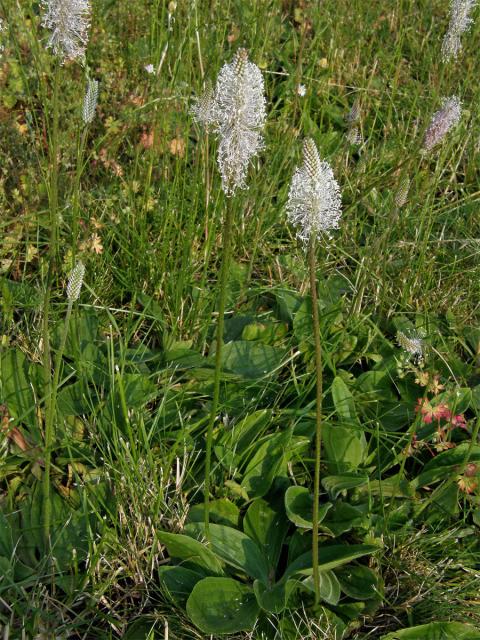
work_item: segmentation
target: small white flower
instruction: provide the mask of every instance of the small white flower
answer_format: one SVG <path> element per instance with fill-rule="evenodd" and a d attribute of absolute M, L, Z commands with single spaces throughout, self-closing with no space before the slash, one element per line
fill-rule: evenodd
<path fill-rule="evenodd" d="M 42 26 L 50 30 L 51 34 L 47 44 L 47 48 L 52 48 L 55 54 L 62 58 L 62 62 L 66 60 L 84 59 L 86 46 L 88 41 L 88 32 L 90 24 L 90 15 L 91 9 L 90 0 L 41 0 L 41 4 L 45 11 L 42 20 Z"/>
<path fill-rule="evenodd" d="M 325 161 L 321 161 L 315 144 L 312 139 L 306 139 L 303 146 L 304 156 L 304 163 L 295 170 L 289 192 L 287 207 L 288 220 L 297 227 L 297 236 L 306 244 L 312 236 L 320 236 L 324 233 L 328 236 L 331 229 L 338 228 L 339 221 L 341 216 L 341 195 L 339 185 L 335 179 L 331 166 Z"/>
<path fill-rule="evenodd" d="M 155 69 L 153 64 L 147 64 L 144 68 L 146 72 L 150 74 L 154 74 L 155 73 Z"/>
<path fill-rule="evenodd" d="M 297 85 L 296 90 L 297 94 L 301 97 L 304 97 L 306 94 L 306 86 L 302 84 L 298 84 L 300 85 Z"/>

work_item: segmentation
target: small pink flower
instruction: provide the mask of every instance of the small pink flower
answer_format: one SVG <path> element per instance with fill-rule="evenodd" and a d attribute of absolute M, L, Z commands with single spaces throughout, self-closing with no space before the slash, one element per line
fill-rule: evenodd
<path fill-rule="evenodd" d="M 456 428 L 457 427 L 461 428 L 466 429 L 466 422 L 465 418 L 462 413 L 457 415 L 451 416 L 450 421 L 452 428 Z"/>
<path fill-rule="evenodd" d="M 422 416 L 422 421 L 426 424 L 430 424 L 434 419 L 440 421 L 441 419 L 450 420 L 452 415 L 447 405 L 443 403 L 433 406 L 427 398 L 419 398 L 415 409 L 416 413 L 420 412 Z"/>
<path fill-rule="evenodd" d="M 434 408 L 434 417 L 439 420 L 440 419 L 444 419 L 448 420 L 450 419 L 452 414 L 451 413 L 447 405 L 442 403 L 441 403 L 435 407 Z"/>

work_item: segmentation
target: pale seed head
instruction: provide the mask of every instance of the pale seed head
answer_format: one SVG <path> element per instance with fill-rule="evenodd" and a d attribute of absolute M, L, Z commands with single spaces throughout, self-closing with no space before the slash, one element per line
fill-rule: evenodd
<path fill-rule="evenodd" d="M 401 181 L 395 196 L 395 204 L 398 208 L 402 208 L 406 204 L 410 187 L 410 180 L 407 175 Z"/>
<path fill-rule="evenodd" d="M 44 10 L 42 21 L 42 26 L 52 31 L 46 47 L 53 49 L 54 53 L 60 57 L 62 61 L 79 59 L 83 61 L 88 40 L 88 32 L 90 24 L 90 17 L 91 9 L 90 0 L 41 0 L 41 5 Z"/>
<path fill-rule="evenodd" d="M 441 109 L 434 113 L 425 135 L 423 148 L 428 151 L 434 147 L 443 140 L 446 135 L 459 121 L 461 117 L 461 102 L 457 96 L 452 96 L 443 99 Z"/>
<path fill-rule="evenodd" d="M 79 260 L 71 272 L 67 286 L 67 299 L 71 302 L 78 300 L 81 290 L 84 278 L 85 270 L 84 264 Z"/>
<path fill-rule="evenodd" d="M 97 80 L 93 79 L 88 79 L 87 83 L 87 87 L 84 99 L 83 108 L 83 120 L 85 124 L 89 124 L 93 121 L 97 104 L 98 98 L 98 90 L 99 84 Z"/>
<path fill-rule="evenodd" d="M 442 43 L 442 57 L 444 62 L 448 62 L 451 58 L 456 59 L 462 47 L 461 42 L 461 35 L 469 29 L 473 21 L 470 15 L 478 0 L 451 0 L 450 11 L 450 19 L 449 26 Z"/>

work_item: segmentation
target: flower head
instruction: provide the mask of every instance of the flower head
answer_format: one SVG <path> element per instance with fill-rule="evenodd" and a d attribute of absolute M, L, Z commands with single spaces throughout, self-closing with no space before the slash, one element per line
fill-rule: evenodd
<path fill-rule="evenodd" d="M 191 112 L 197 122 L 202 125 L 208 130 L 215 123 L 214 106 L 214 92 L 211 82 L 207 81 L 205 90 L 203 94 L 195 99 L 195 103 L 191 108 Z"/>
<path fill-rule="evenodd" d="M 452 58 L 456 59 L 462 47 L 460 36 L 468 30 L 473 21 L 470 15 L 478 0 L 451 0 L 450 15 L 450 21 L 449 26 L 442 43 L 442 56 L 445 63 Z"/>
<path fill-rule="evenodd" d="M 441 142 L 447 133 L 459 122 L 461 115 L 461 102 L 457 96 L 453 96 L 443 99 L 441 109 L 434 113 L 429 126 L 426 132 L 424 142 L 424 149 L 428 151 Z"/>
<path fill-rule="evenodd" d="M 67 285 L 67 298 L 69 302 L 74 302 L 79 298 L 81 289 L 83 282 L 85 271 L 85 266 L 80 260 L 75 266 L 72 271 Z"/>
<path fill-rule="evenodd" d="M 193 108 L 194 117 L 205 126 L 212 126 L 219 139 L 218 155 L 217 159 L 222 181 L 222 188 L 229 197 L 239 188 L 244 188 L 247 171 L 250 160 L 257 155 L 263 145 L 261 131 L 265 123 L 266 112 L 263 77 L 258 67 L 248 60 L 248 52 L 244 49 L 239 49 L 231 63 L 224 65 L 220 71 L 214 91 L 208 89 Z"/>
<path fill-rule="evenodd" d="M 335 179 L 330 165 L 325 161 L 321 161 L 314 141 L 310 138 L 305 140 L 303 145 L 304 159 L 303 164 L 295 170 L 290 187 L 287 206 L 288 219 L 297 227 L 297 236 L 306 243 L 314 236 L 319 236 L 323 233 L 328 235 L 331 229 L 337 228 L 341 215 L 341 195 L 339 185 Z"/>
<path fill-rule="evenodd" d="M 90 24 L 90 0 L 42 0 L 41 3 L 45 10 L 42 21 L 42 26 L 50 30 L 51 34 L 47 46 L 53 49 L 54 53 L 62 58 L 62 62 L 66 60 L 84 59 L 86 46 L 88 41 L 88 31 Z"/>
<path fill-rule="evenodd" d="M 401 208 L 406 204 L 410 187 L 410 180 L 408 177 L 404 177 L 401 182 L 395 195 L 395 203 L 396 207 Z"/>
<path fill-rule="evenodd" d="M 86 93 L 84 98 L 83 109 L 83 120 L 85 124 L 89 124 L 93 121 L 97 104 L 98 96 L 98 81 L 93 79 L 89 79 L 87 84 L 87 88 Z"/>
<path fill-rule="evenodd" d="M 419 359 L 423 358 L 424 348 L 424 343 L 421 335 L 417 333 L 412 332 L 408 335 L 401 331 L 398 331 L 397 336 L 397 340 L 399 345 L 409 354 Z"/>

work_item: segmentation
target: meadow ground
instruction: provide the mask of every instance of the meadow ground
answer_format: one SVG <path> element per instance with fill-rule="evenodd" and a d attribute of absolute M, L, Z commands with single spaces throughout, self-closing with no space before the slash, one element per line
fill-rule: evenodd
<path fill-rule="evenodd" d="M 472 22 L 456 58 L 446 60 L 441 51 L 450 17 L 448 0 L 371 2 L 364 0 L 93 1 L 85 61 L 60 62 L 50 48 L 41 15 L 56 2 L 1 0 L 0 107 L 0 418 L 0 629 L 4 638 L 267 638 L 479 639 L 480 415 L 480 94 L 479 81 L 480 15 L 474 2 L 458 0 L 456 9 L 472 5 Z M 218 139 L 195 122 L 191 106 L 242 46 L 261 71 L 265 85 L 267 115 L 263 149 L 248 168 L 247 188 L 225 197 L 217 165 Z M 340 227 L 317 244 L 316 276 L 323 373 L 317 376 L 308 255 L 285 214 L 291 180 L 308 136 L 332 167 L 343 197 Z M 205 543 L 204 498 L 207 434 L 216 382 L 215 359 L 219 288 L 227 211 L 232 212 L 231 255 L 225 282 L 226 302 L 218 406 L 213 405 L 212 466 L 207 468 L 210 496 L 210 529 Z M 431 150 L 425 136 L 433 116 L 452 95 L 461 101 L 460 119 Z M 323 380 L 321 488 L 318 524 L 313 522 L 312 501 L 315 480 L 316 382 Z M 320 594 L 312 572 L 311 542 L 314 526 L 320 527 Z M 83 111 L 87 78 L 98 81 L 98 103 Z M 78 260 L 86 267 L 77 293 L 65 287 Z M 71 9 L 86 0 L 55 0 Z"/>

